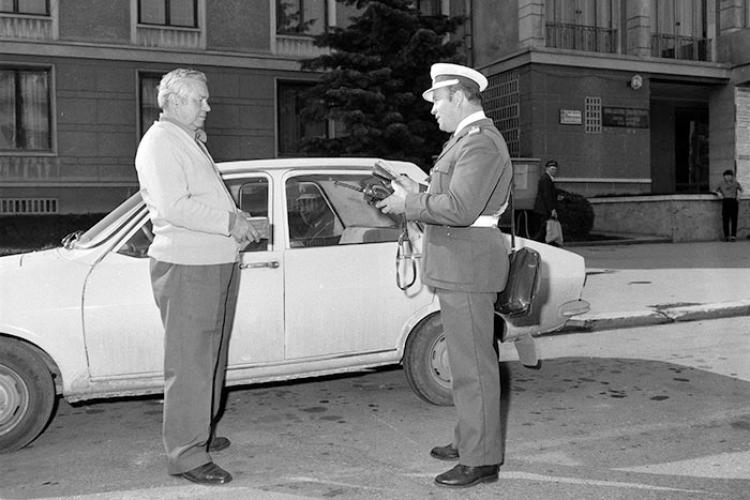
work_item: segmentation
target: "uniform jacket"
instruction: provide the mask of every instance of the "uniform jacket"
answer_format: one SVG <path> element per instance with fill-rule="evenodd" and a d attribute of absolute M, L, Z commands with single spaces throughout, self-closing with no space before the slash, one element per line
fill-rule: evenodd
<path fill-rule="evenodd" d="M 495 215 L 507 201 L 512 180 L 512 167 L 506 143 L 490 119 L 482 119 L 469 124 L 448 141 L 430 173 L 430 185 L 426 193 L 409 193 L 406 198 L 406 215 L 408 220 L 417 220 L 425 223 L 422 266 L 422 282 L 432 287 L 472 292 L 489 292 L 500 291 L 505 287 L 508 271 L 508 248 L 499 228 L 469 227 L 480 215 Z"/>
<path fill-rule="evenodd" d="M 538 183 L 536 199 L 535 200 L 534 211 L 545 216 L 547 218 L 549 218 L 553 209 L 556 209 L 557 195 L 556 189 L 552 179 L 545 171 L 541 176 Z"/>

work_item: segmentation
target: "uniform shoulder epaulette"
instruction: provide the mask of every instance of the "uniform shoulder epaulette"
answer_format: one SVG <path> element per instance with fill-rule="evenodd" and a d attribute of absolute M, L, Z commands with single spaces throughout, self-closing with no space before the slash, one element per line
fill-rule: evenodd
<path fill-rule="evenodd" d="M 481 128 L 478 126 L 473 126 L 468 130 L 467 135 L 472 136 L 470 135 L 475 135 L 481 132 Z"/>

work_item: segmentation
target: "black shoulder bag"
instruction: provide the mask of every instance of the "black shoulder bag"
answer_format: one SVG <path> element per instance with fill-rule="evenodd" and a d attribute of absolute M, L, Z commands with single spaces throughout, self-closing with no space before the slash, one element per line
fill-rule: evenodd
<path fill-rule="evenodd" d="M 507 283 L 504 290 L 498 294 L 498 298 L 495 304 L 495 312 L 504 316 L 515 318 L 526 316 L 530 313 L 539 284 L 541 259 L 539 253 L 531 248 L 525 247 L 516 248 L 515 225 L 515 215 L 513 205 L 513 195 L 511 190 L 510 199 L 511 221 L 511 253 L 509 257 L 509 269 Z"/>

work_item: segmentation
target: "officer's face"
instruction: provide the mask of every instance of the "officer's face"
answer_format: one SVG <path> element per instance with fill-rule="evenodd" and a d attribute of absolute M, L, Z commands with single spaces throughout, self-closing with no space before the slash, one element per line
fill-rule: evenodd
<path fill-rule="evenodd" d="M 455 131 L 460 121 L 459 109 L 457 97 L 460 95 L 456 93 L 451 94 L 449 87 L 444 87 L 435 90 L 433 93 L 433 104 L 431 112 L 435 116 L 440 130 L 447 132 L 451 132 Z"/>

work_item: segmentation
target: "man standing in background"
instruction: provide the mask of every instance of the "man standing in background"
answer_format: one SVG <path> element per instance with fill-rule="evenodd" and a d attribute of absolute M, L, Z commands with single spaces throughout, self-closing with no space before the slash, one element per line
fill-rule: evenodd
<path fill-rule="evenodd" d="M 557 191 L 554 182 L 558 169 L 558 164 L 556 160 L 546 161 L 545 170 L 541 175 L 537 187 L 537 192 L 534 207 L 535 222 L 533 226 L 531 237 L 533 240 L 545 243 L 546 237 L 546 224 L 549 219 L 557 219 Z"/>

